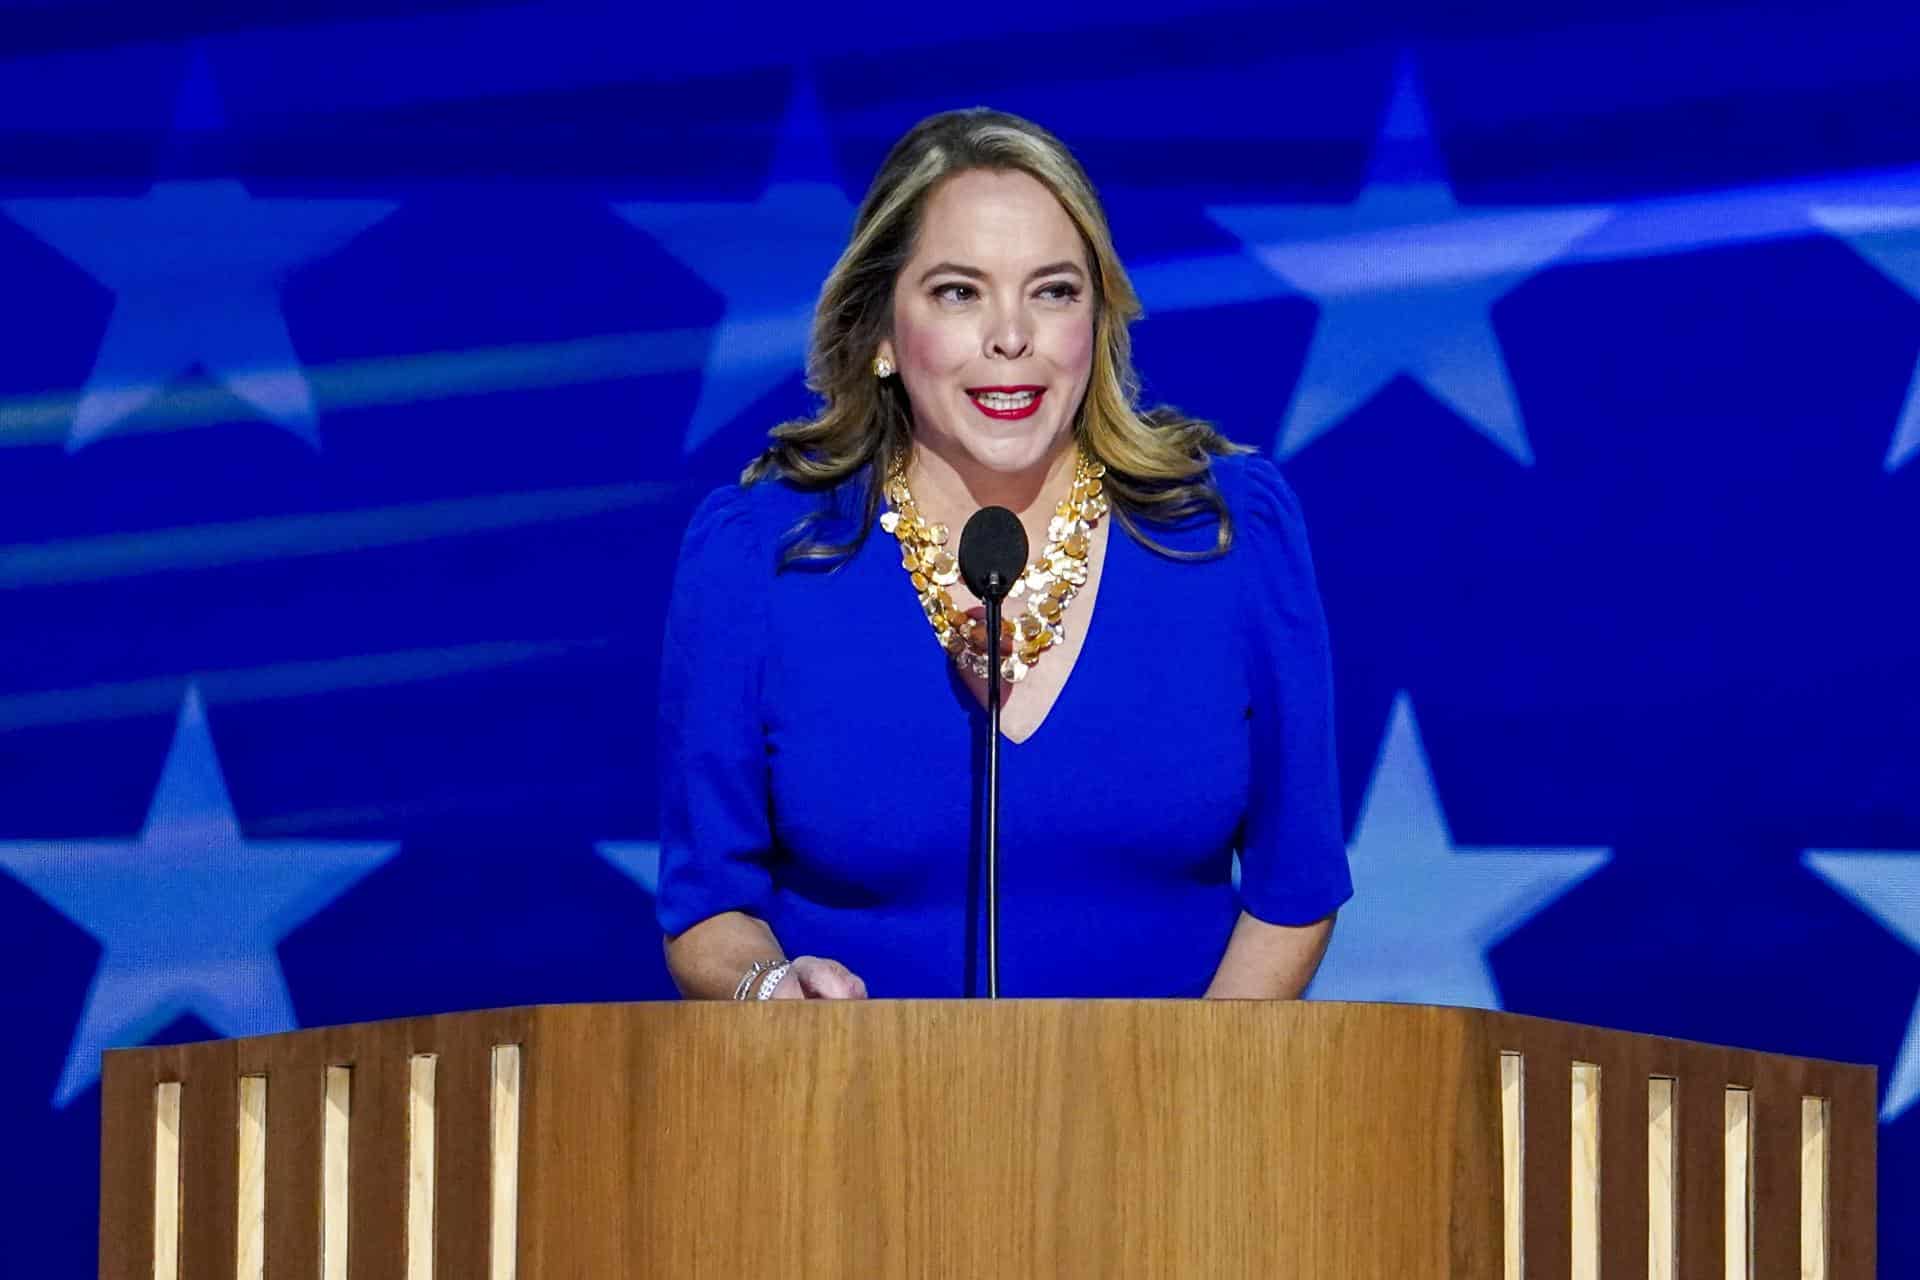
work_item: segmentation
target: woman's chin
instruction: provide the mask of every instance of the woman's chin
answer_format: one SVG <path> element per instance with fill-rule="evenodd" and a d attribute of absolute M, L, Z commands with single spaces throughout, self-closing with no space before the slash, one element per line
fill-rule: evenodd
<path fill-rule="evenodd" d="M 1050 435 L 1044 436 L 1029 431 L 1002 437 L 971 434 L 962 441 L 964 451 L 973 464 L 983 470 L 1009 476 L 1023 475 L 1049 465 L 1057 454 L 1057 441 Z"/>

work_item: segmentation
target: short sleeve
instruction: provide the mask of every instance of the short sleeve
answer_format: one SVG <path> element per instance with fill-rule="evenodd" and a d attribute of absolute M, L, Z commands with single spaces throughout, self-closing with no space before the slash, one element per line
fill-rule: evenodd
<path fill-rule="evenodd" d="M 1228 558 L 1240 561 L 1241 623 L 1249 666 L 1251 771 L 1249 799 L 1241 834 L 1241 903 L 1246 912 L 1272 924 L 1301 925 L 1325 918 L 1351 897 L 1353 890 L 1341 825 L 1328 632 L 1298 501 L 1269 458 L 1249 456 L 1217 461 L 1216 472 L 1235 472 L 1237 483 L 1221 485 L 1235 520 L 1235 539 Z"/>
<path fill-rule="evenodd" d="M 660 862 L 656 909 L 659 926 L 670 937 L 715 914 L 736 910 L 764 917 L 771 895 L 768 771 L 761 693 L 765 651 L 767 595 L 774 566 L 773 551 L 758 538 L 749 492 L 731 485 L 710 495 L 694 513 L 683 541 L 668 608 L 659 686 Z"/>

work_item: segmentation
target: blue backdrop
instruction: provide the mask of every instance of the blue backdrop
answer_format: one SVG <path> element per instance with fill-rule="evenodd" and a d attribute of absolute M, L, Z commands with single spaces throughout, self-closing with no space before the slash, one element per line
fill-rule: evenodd
<path fill-rule="evenodd" d="M 650 904 L 655 828 L 652 693 L 671 557 L 693 503 L 740 467 L 770 424 L 809 405 L 800 377 L 806 311 L 885 147 L 923 113 L 980 101 L 1033 116 L 1072 143 L 1101 187 L 1150 313 L 1135 335 L 1149 390 L 1278 455 L 1305 504 L 1336 644 L 1343 796 L 1358 886 L 1315 995 L 1458 1002 L 1879 1066 L 1883 1275 L 1920 1274 L 1920 779 L 1920 86 L 1913 5 L 1537 4 L 1181 6 L 1180 17 L 981 15 L 899 6 L 863 13 L 337 0 L 258 6 L 0 2 L 0 1027 L 8 1276 L 92 1274 L 101 1047 L 511 1003 L 668 995 Z"/>

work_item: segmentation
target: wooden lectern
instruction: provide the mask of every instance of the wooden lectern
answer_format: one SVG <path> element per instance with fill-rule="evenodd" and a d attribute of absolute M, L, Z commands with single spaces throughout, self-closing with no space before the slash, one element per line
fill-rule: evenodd
<path fill-rule="evenodd" d="M 876 1001 L 553 1006 L 440 1016 L 107 1054 L 103 1085 L 101 1275 L 108 1280 L 376 1280 L 636 1280 L 643 1277 L 1278 1277 L 1299 1278 L 1826 1277 L 1865 1280 L 1875 1272 L 1875 1079 L 1871 1068 L 1740 1051 L 1473 1010 L 1318 1002 Z"/>

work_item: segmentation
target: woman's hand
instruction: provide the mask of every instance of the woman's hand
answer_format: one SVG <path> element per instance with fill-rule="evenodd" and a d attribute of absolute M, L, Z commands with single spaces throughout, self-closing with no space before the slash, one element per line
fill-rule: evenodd
<path fill-rule="evenodd" d="M 793 960 L 789 970 L 772 992 L 770 999 L 866 999 L 867 991 L 863 980 L 838 961 L 816 956 L 802 956 Z"/>

